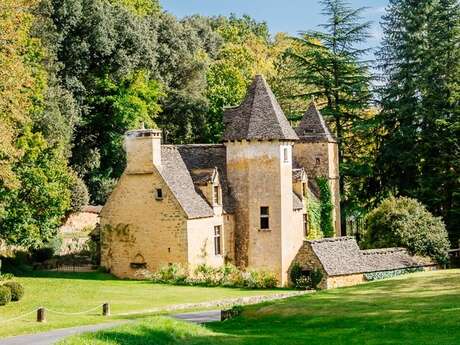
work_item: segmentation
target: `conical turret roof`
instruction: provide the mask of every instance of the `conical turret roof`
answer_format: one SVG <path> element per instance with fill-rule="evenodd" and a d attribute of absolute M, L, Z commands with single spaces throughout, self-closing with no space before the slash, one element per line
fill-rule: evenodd
<path fill-rule="evenodd" d="M 336 142 L 335 137 L 331 133 L 324 120 L 315 103 L 316 102 L 311 102 L 308 109 L 305 113 L 299 125 L 295 130 L 297 134 L 301 141 L 314 142 Z"/>
<path fill-rule="evenodd" d="M 257 74 L 248 90 L 246 98 L 240 106 L 233 108 L 227 109 L 224 114 L 224 118 L 225 130 L 223 138 L 224 141 L 241 140 L 298 140 L 296 133 L 290 125 L 268 84 L 262 76 Z"/>

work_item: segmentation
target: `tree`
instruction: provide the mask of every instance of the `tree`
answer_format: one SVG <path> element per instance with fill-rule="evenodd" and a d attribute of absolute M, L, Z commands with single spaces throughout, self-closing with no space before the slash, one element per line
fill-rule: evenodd
<path fill-rule="evenodd" d="M 362 119 L 362 115 L 369 107 L 371 97 L 370 88 L 371 77 L 367 64 L 360 60 L 367 50 L 359 48 L 359 44 L 367 40 L 370 23 L 362 20 L 362 13 L 365 8 L 351 9 L 344 0 L 322 0 L 323 14 L 328 17 L 327 23 L 322 25 L 323 31 L 304 32 L 300 37 L 293 39 L 305 49 L 287 51 L 289 56 L 294 61 L 297 71 L 294 78 L 305 87 L 306 93 L 291 95 L 309 100 L 316 97 L 325 102 L 322 113 L 331 124 L 338 140 L 339 154 L 339 162 L 341 170 L 340 191 L 343 199 L 347 197 L 345 186 L 350 176 L 349 166 L 353 164 L 353 155 L 348 144 L 353 129 Z M 342 206 L 342 210 L 346 212 L 346 204 Z"/>
<path fill-rule="evenodd" d="M 55 235 L 65 213 L 70 208 L 70 176 L 65 160 L 60 157 L 60 153 L 48 145 L 46 141 L 40 133 L 33 133 L 28 127 L 18 140 L 17 144 L 22 153 L 21 161 L 14 166 L 14 172 L 20 181 L 20 188 L 9 190 L 0 187 L 0 194 L 6 203 L 0 223 L 0 237 L 8 244 L 37 248 L 51 240 Z"/>
<path fill-rule="evenodd" d="M 380 146 L 377 164 L 380 181 L 383 188 L 396 194 L 416 197 L 426 204 L 432 212 L 443 217 L 447 223 L 451 238 L 455 243 L 460 236 L 458 224 L 460 185 L 458 168 L 460 159 L 460 147 L 458 127 L 459 118 L 460 60 L 460 48 L 458 44 L 460 37 L 460 11 L 458 1 L 436 0 L 428 0 L 416 3 L 408 1 L 391 1 L 383 19 L 384 37 L 379 55 L 383 84 L 380 94 L 382 111 L 378 119 L 384 133 Z"/>
<path fill-rule="evenodd" d="M 367 226 L 366 241 L 366 245 L 373 248 L 396 247 L 405 247 L 413 254 L 429 256 L 437 260 L 442 264 L 447 262 L 448 256 L 449 243 L 445 226 L 440 217 L 434 217 L 421 203 L 414 199 L 403 197 L 397 198 L 391 197 L 386 199 L 375 209 L 369 213 L 366 220 Z"/>

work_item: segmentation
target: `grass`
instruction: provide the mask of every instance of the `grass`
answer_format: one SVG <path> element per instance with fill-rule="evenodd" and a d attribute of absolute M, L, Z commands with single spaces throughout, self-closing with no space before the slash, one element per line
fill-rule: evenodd
<path fill-rule="evenodd" d="M 367 344 L 390 344 L 421 345 L 428 344 L 447 345 L 458 344 L 460 340 L 460 270 L 447 270 L 442 271 L 418 273 L 383 281 L 370 283 L 355 287 L 336 289 L 284 300 L 247 307 L 240 317 L 220 323 L 212 323 L 205 326 L 192 325 L 162 317 L 146 318 L 134 324 L 126 325 L 109 330 L 73 337 L 61 343 L 61 345 L 108 345 L 167 344 L 202 345 L 209 344 L 226 345 L 261 344 L 266 345 Z"/>
<path fill-rule="evenodd" d="M 212 288 L 162 285 L 144 281 L 119 280 L 108 274 L 102 273 L 66 273 L 42 272 L 26 277 L 18 277 L 17 280 L 25 286 L 25 297 L 19 302 L 13 302 L 0 308 L 0 337 L 46 331 L 52 329 L 112 321 L 127 317 L 101 317 L 101 307 L 86 315 L 65 316 L 47 312 L 47 323 L 39 323 L 35 321 L 36 315 L 32 314 L 20 320 L 3 323 L 2 320 L 14 318 L 42 306 L 59 312 L 74 313 L 87 310 L 106 302 L 110 303 L 112 314 L 116 314 L 137 311 L 143 311 L 154 308 L 177 304 L 190 303 L 195 303 L 246 296 L 279 293 L 281 290 L 252 290 L 228 288 Z"/>

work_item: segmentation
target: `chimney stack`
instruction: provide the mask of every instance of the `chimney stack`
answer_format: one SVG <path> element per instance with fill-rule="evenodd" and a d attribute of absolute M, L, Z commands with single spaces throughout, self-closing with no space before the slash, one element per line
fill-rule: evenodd
<path fill-rule="evenodd" d="M 128 131 L 125 136 L 125 148 L 127 155 L 127 162 L 126 173 L 131 174 L 140 174 L 153 172 L 154 166 L 159 167 L 161 166 L 161 130 L 155 129 L 139 129 L 137 130 Z"/>

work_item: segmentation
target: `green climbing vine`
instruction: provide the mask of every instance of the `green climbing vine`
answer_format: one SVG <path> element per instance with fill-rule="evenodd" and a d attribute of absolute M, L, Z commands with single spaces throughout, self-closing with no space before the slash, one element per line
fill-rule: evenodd
<path fill-rule="evenodd" d="M 321 222 L 320 220 L 321 227 L 324 237 L 334 237 L 334 231 L 332 219 L 333 203 L 332 205 L 331 192 L 330 187 L 328 181 L 325 177 L 318 177 L 316 180 L 320 190 L 320 200 L 321 216 L 320 214 Z"/>
<path fill-rule="evenodd" d="M 307 211 L 308 217 L 308 234 L 307 239 L 312 240 L 319 239 L 323 237 L 321 230 L 321 204 L 314 196 L 309 194 Z"/>

